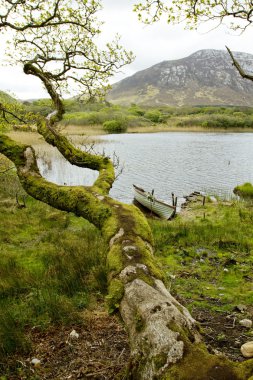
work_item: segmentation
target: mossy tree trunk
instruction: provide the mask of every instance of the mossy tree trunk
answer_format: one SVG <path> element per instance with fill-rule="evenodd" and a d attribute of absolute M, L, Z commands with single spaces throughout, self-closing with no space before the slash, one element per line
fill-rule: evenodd
<path fill-rule="evenodd" d="M 131 357 L 128 370 L 128 378 L 141 380 L 156 379 L 201 380 L 207 379 L 244 380 L 253 375 L 253 365 L 252 361 L 240 365 L 229 361 L 227 359 L 209 354 L 201 340 L 197 324 L 186 309 L 176 301 L 166 289 L 163 272 L 157 267 L 153 254 L 153 240 L 150 228 L 144 216 L 135 206 L 123 204 L 113 199 L 108 195 L 115 178 L 113 165 L 108 158 L 94 155 L 78 150 L 56 131 L 54 123 L 62 117 L 64 110 L 61 100 L 51 87 L 50 81 L 40 72 L 31 65 L 25 67 L 25 72 L 39 77 L 45 85 L 55 104 L 56 112 L 45 120 L 41 120 L 38 126 L 38 130 L 50 144 L 54 145 L 72 164 L 100 171 L 99 175 L 93 186 L 87 187 L 59 186 L 45 180 L 41 175 L 37 165 L 35 153 L 32 147 L 19 144 L 4 135 L 0 135 L 0 151 L 15 164 L 19 178 L 25 190 L 33 197 L 58 209 L 74 213 L 88 220 L 100 229 L 108 244 L 107 264 L 108 268 L 108 290 L 107 301 L 110 312 L 119 310 L 128 332 L 131 346 Z"/>

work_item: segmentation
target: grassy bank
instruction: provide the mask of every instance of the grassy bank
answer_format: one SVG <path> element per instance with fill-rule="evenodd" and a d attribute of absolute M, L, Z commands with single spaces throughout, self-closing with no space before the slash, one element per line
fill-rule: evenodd
<path fill-rule="evenodd" d="M 160 261 L 166 269 L 172 292 L 180 294 L 191 309 L 197 306 L 207 306 L 214 310 L 227 311 L 231 312 L 239 304 L 252 305 L 253 301 L 252 277 L 253 249 L 252 225 L 253 221 L 253 202 L 232 201 L 232 202 L 208 203 L 203 207 L 201 203 L 191 204 L 191 210 L 182 213 L 171 223 L 156 221 L 151 222 L 156 242 L 156 251 Z"/>
<path fill-rule="evenodd" d="M 101 312 L 105 313 L 103 301 L 106 290 L 106 247 L 98 231 L 84 220 L 73 215 L 58 211 L 29 197 L 22 191 L 14 171 L 12 169 L 1 175 L 0 188 L 0 343 L 0 377 L 7 380 L 11 374 L 13 379 L 19 379 L 18 371 L 31 374 L 28 363 L 26 369 L 20 363 L 31 358 L 35 353 L 44 357 L 54 356 L 52 340 L 58 342 L 59 352 L 66 352 L 66 329 L 70 332 L 72 328 L 79 329 L 80 333 L 93 330 L 93 342 L 101 338 L 102 328 L 109 340 L 111 335 L 115 336 L 114 358 L 120 356 L 127 338 L 122 335 L 122 344 L 117 344 L 117 332 L 121 328 L 113 321 L 113 329 L 108 327 L 112 321 Z M 239 348 L 234 349 L 235 339 L 242 345 L 247 337 L 251 339 L 252 330 L 246 330 L 238 325 L 241 318 L 252 318 L 253 312 L 252 266 L 253 262 L 253 239 L 252 234 L 253 212 L 253 204 L 250 200 L 243 202 L 236 201 L 211 203 L 207 201 L 204 207 L 201 202 L 194 203 L 173 221 L 150 220 L 155 242 L 157 260 L 166 273 L 169 287 L 173 295 L 188 307 L 201 324 L 205 338 L 212 346 L 225 352 L 233 358 L 241 360 Z M 45 358 L 46 370 L 53 374 L 45 378 L 54 379 L 60 376 L 56 364 L 50 363 Z M 92 310 L 92 323 L 83 318 L 87 310 Z M 10 163 L 1 158 L 1 170 L 11 167 Z M 76 354 L 76 350 L 69 349 L 67 355 L 69 362 Z M 83 342 L 77 354 L 82 356 L 87 348 Z M 63 362 L 67 369 L 69 363 L 59 356 L 59 371 Z M 95 355 L 93 351 L 87 354 L 87 362 Z M 92 338 L 82 335 L 82 342 Z M 118 372 L 118 360 L 114 365 Z M 39 345 L 43 338 L 44 346 Z M 108 347 L 102 341 L 101 346 Z M 123 354 L 121 359 L 126 361 Z"/>
<path fill-rule="evenodd" d="M 102 293 L 106 292 L 106 270 L 105 266 L 106 248 L 99 233 L 92 225 L 73 215 L 58 211 L 29 197 L 23 193 L 14 172 L 10 171 L 1 176 L 0 187 L 0 252 L 0 358 L 17 351 L 21 352 L 29 350 L 29 343 L 26 337 L 26 332 L 36 326 L 43 330 L 54 324 L 77 324 L 83 322 L 78 313 L 100 298 Z M 16 194 L 19 200 L 19 206 L 16 202 Z M 27 207 L 23 207 L 24 200 Z"/>

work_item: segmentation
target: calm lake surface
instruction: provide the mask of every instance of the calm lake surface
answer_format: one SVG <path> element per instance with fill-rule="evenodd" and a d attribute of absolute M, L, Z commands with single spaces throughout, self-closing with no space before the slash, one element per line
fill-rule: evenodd
<path fill-rule="evenodd" d="M 116 181 L 110 193 L 112 197 L 127 203 L 132 203 L 133 197 L 132 184 L 136 184 L 150 191 L 154 188 L 155 194 L 158 198 L 171 201 L 171 191 L 180 198 L 185 194 L 195 191 L 204 191 L 211 195 L 217 194 L 227 198 L 231 197 L 233 189 L 236 185 L 246 182 L 253 182 L 253 133 L 207 133 L 185 132 L 167 132 L 163 133 L 141 134 L 126 134 L 101 136 L 101 143 L 97 145 L 96 151 L 104 150 L 107 155 L 112 156 L 114 151 L 120 160 L 120 164 L 124 167 L 123 172 Z M 97 173 L 87 169 L 76 168 L 68 163 L 53 149 L 43 155 L 39 153 L 39 165 L 42 175 L 51 181 L 59 184 L 76 185 L 91 185 L 96 178 Z"/>

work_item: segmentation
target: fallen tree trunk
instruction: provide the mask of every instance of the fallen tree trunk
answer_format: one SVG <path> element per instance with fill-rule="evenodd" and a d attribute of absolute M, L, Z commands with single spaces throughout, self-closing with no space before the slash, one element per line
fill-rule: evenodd
<path fill-rule="evenodd" d="M 207 379 L 242 380 L 249 379 L 253 374 L 253 360 L 241 364 L 229 362 L 226 358 L 209 354 L 201 339 L 198 325 L 187 310 L 173 298 L 166 288 L 163 273 L 157 265 L 153 255 L 153 242 L 151 230 L 144 216 L 135 206 L 123 204 L 114 200 L 107 195 L 113 177 L 111 165 L 107 159 L 103 158 L 98 166 L 101 175 L 92 187 L 76 187 L 60 186 L 51 183 L 42 178 L 39 172 L 33 147 L 18 144 L 2 134 L 0 140 L 0 151 L 15 164 L 19 178 L 24 188 L 30 195 L 59 209 L 71 212 L 88 220 L 100 229 L 108 244 L 107 264 L 108 268 L 108 292 L 107 301 L 110 312 L 119 310 L 128 332 L 131 346 L 131 356 L 127 378 L 141 380 L 156 379 L 203 380 Z M 68 152 L 72 150 L 70 145 Z"/>

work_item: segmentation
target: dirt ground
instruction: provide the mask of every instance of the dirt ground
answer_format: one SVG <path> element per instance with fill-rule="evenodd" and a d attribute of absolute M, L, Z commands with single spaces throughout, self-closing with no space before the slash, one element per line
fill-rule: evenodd
<path fill-rule="evenodd" d="M 2 379 L 15 380 L 61 380 L 92 379 L 101 380 L 124 379 L 124 374 L 129 356 L 129 348 L 127 340 L 127 336 L 123 326 L 116 317 L 109 316 L 105 311 L 88 313 L 84 316 L 85 322 L 83 326 L 79 326 L 52 328 L 44 332 L 40 331 L 35 328 L 29 334 L 32 341 L 33 349 L 29 356 L 23 357 L 18 356 L 9 358 L 5 365 L 5 369 L 4 374 L 9 373 L 13 373 Z M 80 337 L 71 339 L 70 334 L 74 329 Z M 39 365 L 35 366 L 31 363 L 34 358 L 40 360 Z"/>
<path fill-rule="evenodd" d="M 252 339 L 247 334 L 249 330 L 239 324 L 239 320 L 240 320 L 249 316 L 236 310 L 233 314 L 218 312 L 212 312 L 205 309 L 197 309 L 192 312 L 193 317 L 200 323 L 202 330 L 202 335 L 207 345 L 209 352 L 213 354 L 224 355 L 234 361 L 244 361 L 245 359 L 242 355 L 240 349 L 241 345 Z"/>

